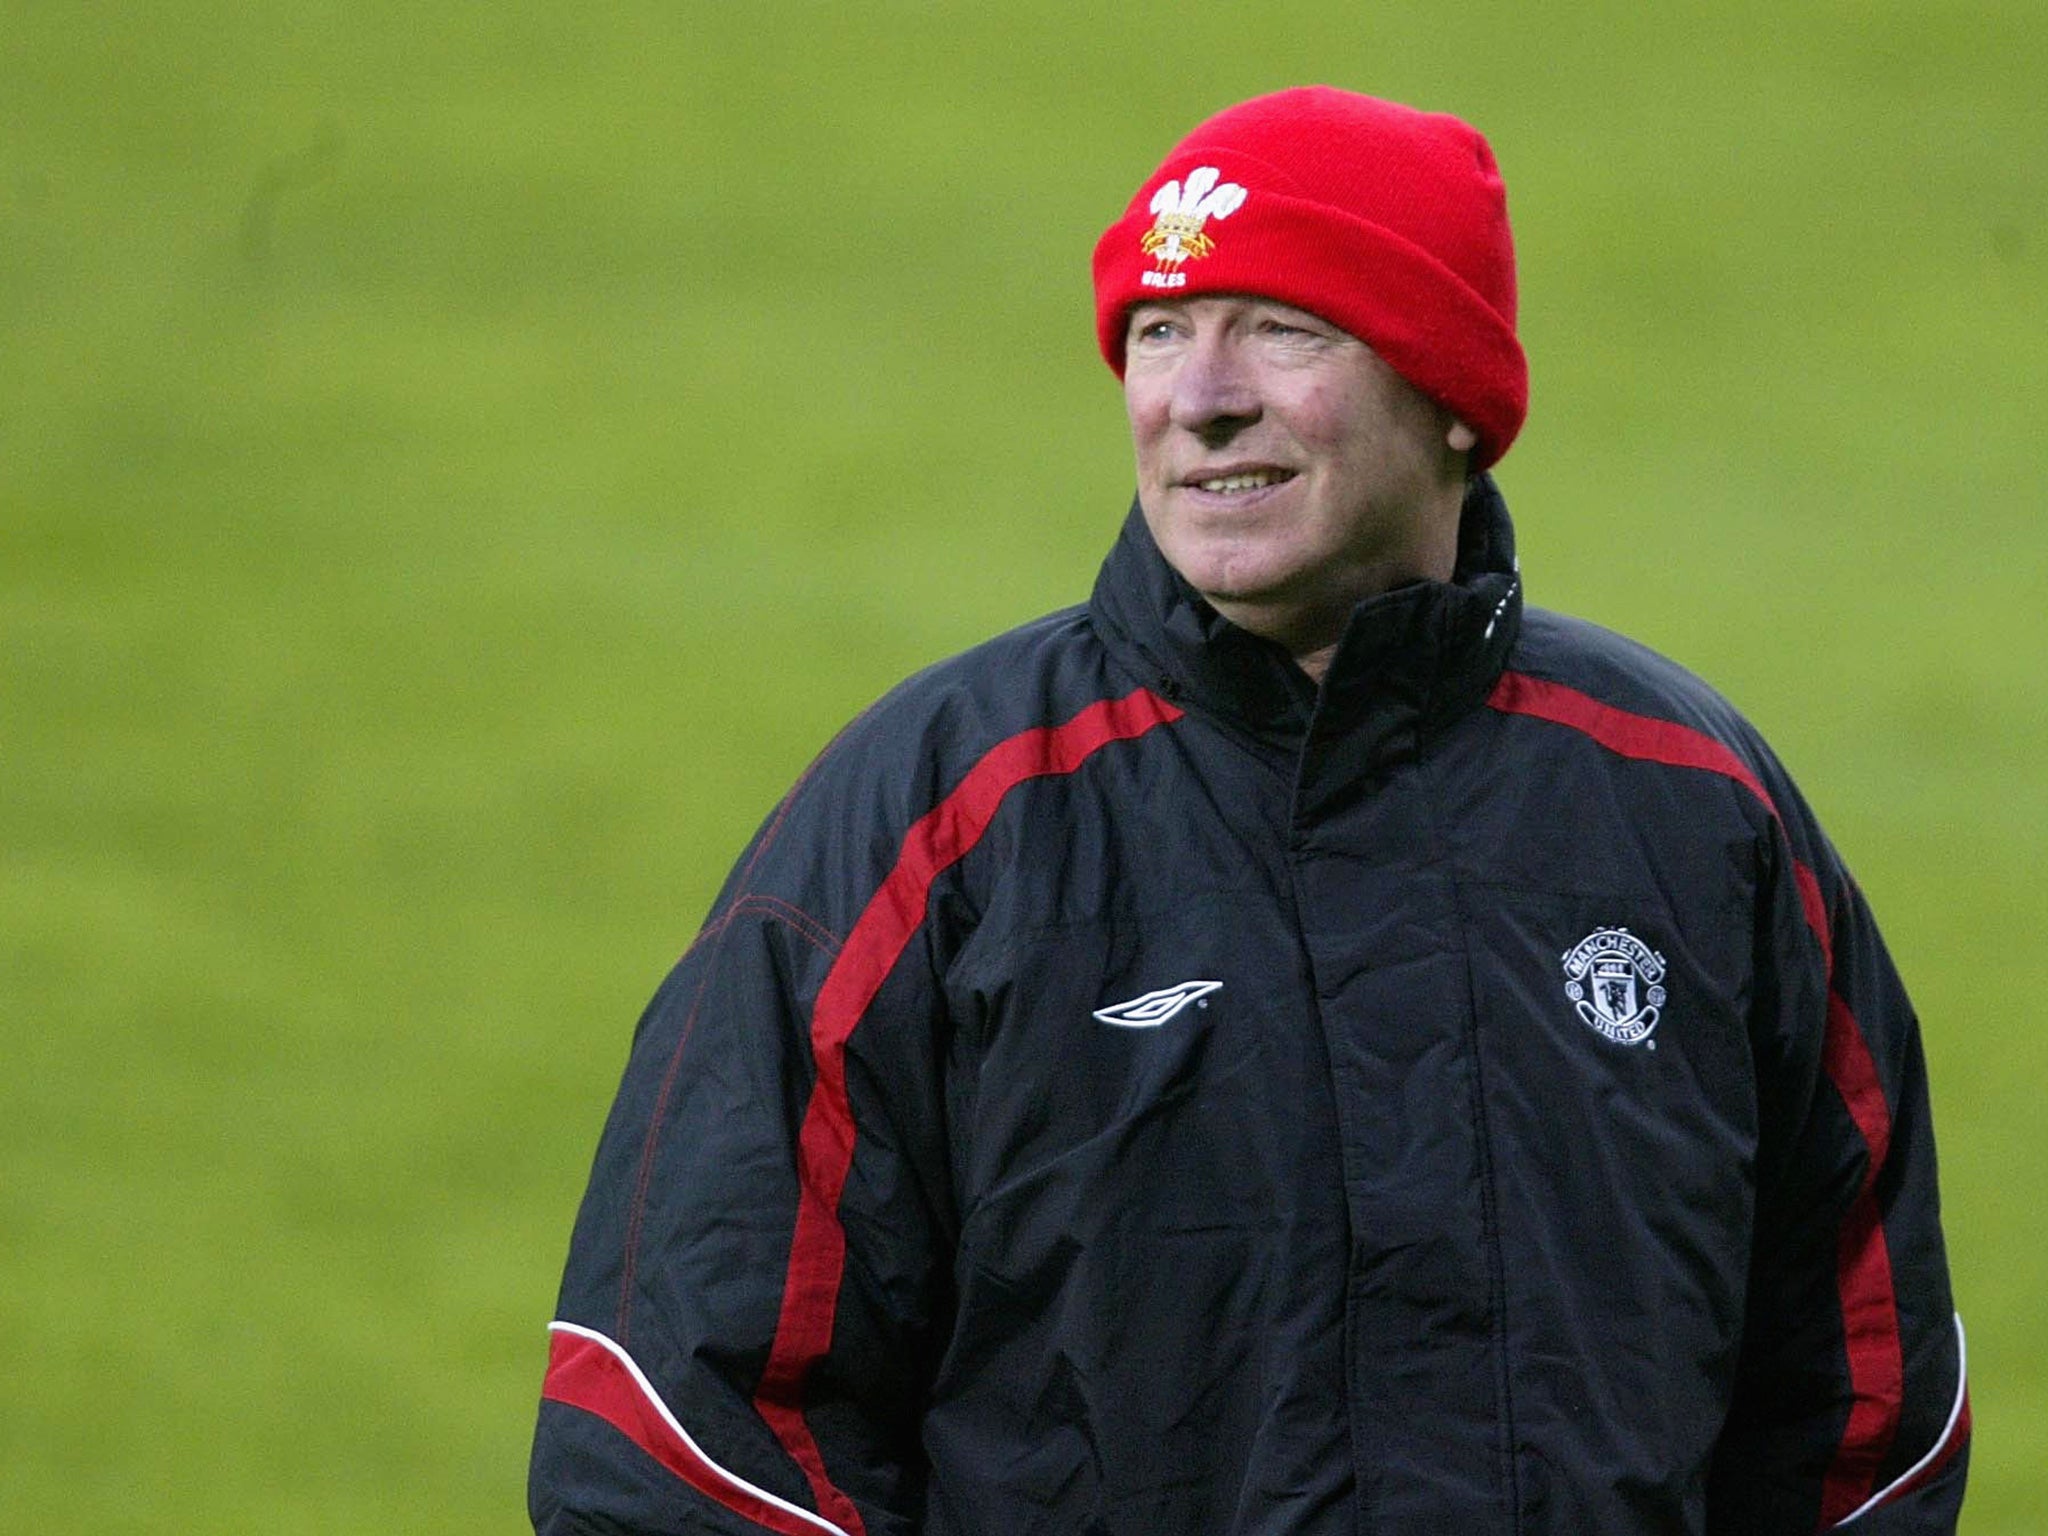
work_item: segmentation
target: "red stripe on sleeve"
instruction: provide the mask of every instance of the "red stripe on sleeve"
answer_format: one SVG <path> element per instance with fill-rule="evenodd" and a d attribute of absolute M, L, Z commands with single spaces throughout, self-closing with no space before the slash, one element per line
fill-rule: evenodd
<path fill-rule="evenodd" d="M 1893 1443 L 1903 1396 L 1903 1362 L 1888 1249 L 1875 1197 L 1867 1179 L 1845 1220 L 1837 1244 L 1837 1277 L 1853 1398 L 1843 1437 L 1824 1479 L 1819 1528 L 1828 1529 L 1852 1513 L 1870 1497 L 1881 1463 Z"/>
<path fill-rule="evenodd" d="M 1879 1466 L 1891 1446 L 1903 1406 L 1903 1368 L 1893 1273 L 1873 1189 L 1888 1152 L 1892 1119 L 1867 1041 L 1834 984 L 1833 934 L 1823 893 L 1813 868 L 1795 858 L 1793 870 L 1805 918 L 1821 949 L 1829 988 L 1822 1063 L 1866 1145 L 1865 1177 L 1838 1239 L 1837 1277 L 1852 1398 L 1850 1416 L 1823 1485 L 1823 1527 L 1853 1512 L 1871 1493 Z M 1683 725 L 1628 713 L 1559 683 L 1506 671 L 1487 701 L 1498 712 L 1531 716 L 1574 729 L 1620 756 L 1718 773 L 1747 788 L 1782 827 L 1780 810 L 1755 773 L 1723 743 Z"/>
<path fill-rule="evenodd" d="M 1840 1092 L 1869 1150 L 1864 1182 L 1839 1235 L 1837 1277 L 1854 1400 L 1841 1445 L 1824 1481 L 1821 1520 L 1824 1529 L 1851 1514 L 1869 1497 L 1883 1459 L 1892 1445 L 1904 1396 L 1902 1345 L 1898 1331 L 1892 1269 L 1873 1185 L 1889 1151 L 1891 1115 L 1865 1038 L 1840 993 L 1830 990 L 1823 1067 Z"/>
<path fill-rule="evenodd" d="M 829 1349 L 845 1260 L 845 1237 L 837 1212 L 856 1141 L 845 1075 L 845 1045 L 923 921 L 935 878 L 976 846 L 1008 792 L 1031 778 L 1071 773 L 1096 750 L 1179 719 L 1183 712 L 1143 689 L 1121 699 L 1097 702 L 1061 726 L 1034 728 L 1002 741 L 982 757 L 943 801 L 908 830 L 895 865 L 854 925 L 818 993 L 810 1026 L 817 1074 L 798 1142 L 800 1198 L 777 1332 L 756 1396 L 755 1406 L 811 1482 L 820 1510 L 858 1536 L 865 1530 L 851 1501 L 831 1483 L 801 1408 L 806 1376 Z"/>
<path fill-rule="evenodd" d="M 712 1462 L 671 1417 L 657 1395 L 618 1346 L 586 1330 L 556 1325 L 550 1336 L 550 1357 L 541 1397 L 589 1412 L 606 1421 L 694 1489 L 766 1530 L 789 1536 L 833 1536 L 834 1527 L 745 1482 Z"/>
<path fill-rule="evenodd" d="M 1814 871 L 1806 863 L 1795 858 L 1794 871 L 1807 923 L 1822 947 L 1824 964 L 1831 983 L 1833 978 L 1833 958 L 1832 925 L 1827 912 L 1826 903 Z M 1775 819 L 1777 813 L 1774 805 L 1766 798 Z"/>
<path fill-rule="evenodd" d="M 1891 1132 L 1891 1116 L 1874 1061 L 1864 1036 L 1844 999 L 1830 990 L 1822 1063 L 1830 1080 L 1836 1084 L 1871 1153 L 1861 1190 L 1868 1195 L 1887 1157 Z"/>

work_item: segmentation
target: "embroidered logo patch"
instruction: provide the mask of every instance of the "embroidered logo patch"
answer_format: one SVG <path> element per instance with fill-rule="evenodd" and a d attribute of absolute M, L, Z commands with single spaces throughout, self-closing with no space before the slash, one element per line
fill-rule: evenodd
<path fill-rule="evenodd" d="M 1145 287 L 1170 288 L 1185 286 L 1186 276 L 1178 270 L 1185 262 L 1209 256 L 1216 242 L 1203 230 L 1210 220 L 1224 221 L 1244 204 L 1247 189 L 1236 183 L 1220 183 L 1220 170 L 1206 165 L 1190 172 L 1184 183 L 1171 179 L 1159 188 L 1149 204 L 1155 223 L 1140 237 L 1141 250 L 1158 264 L 1155 270 L 1141 274 L 1140 282 Z"/>
<path fill-rule="evenodd" d="M 1093 1017 L 1104 1023 L 1126 1028 L 1152 1028 L 1166 1023 L 1191 1003 L 1195 1003 L 1222 987 L 1222 982 L 1211 980 L 1189 980 L 1168 988 L 1149 992 L 1133 999 L 1093 1011 Z"/>
<path fill-rule="evenodd" d="M 1666 969 L 1665 959 L 1623 928 L 1601 928 L 1588 935 L 1563 955 L 1566 994 L 1584 1023 L 1612 1042 L 1630 1046 L 1649 1041 L 1667 997 L 1662 982 Z"/>

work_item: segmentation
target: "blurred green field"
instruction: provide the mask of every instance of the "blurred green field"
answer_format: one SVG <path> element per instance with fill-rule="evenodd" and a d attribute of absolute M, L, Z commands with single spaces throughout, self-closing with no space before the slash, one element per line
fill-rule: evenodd
<path fill-rule="evenodd" d="M 1871 895 L 1924 1016 L 1978 1423 L 1969 1533 L 2036 1532 L 2048 1497 L 2048 1115 L 2048 909 L 2045 371 L 2048 358 L 2048 35 L 2031 0 L 1394 6 L 758 5 L 183 4 L 137 9 L 0 0 L 0 1351 L 0 1530 L 50 1532 L 516 1530 L 547 1320 L 572 1212 L 633 1020 L 759 816 L 843 719 L 910 669 L 1085 592 L 1129 494 L 1120 404 L 1089 335 L 1086 253 L 1146 169 L 1200 115 L 1252 91 L 1320 79 L 1462 112 L 1493 138 L 1516 212 L 1535 409 L 1500 477 L 1518 516 L 1531 598 L 1631 631 L 1714 679 L 1773 736 Z"/>

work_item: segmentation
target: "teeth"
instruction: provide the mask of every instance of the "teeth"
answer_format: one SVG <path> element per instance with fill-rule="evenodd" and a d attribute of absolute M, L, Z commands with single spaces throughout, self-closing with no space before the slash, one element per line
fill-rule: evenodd
<path fill-rule="evenodd" d="M 1199 488 L 1209 492 L 1239 492 L 1262 488 L 1282 481 L 1291 477 L 1277 470 L 1262 470 L 1200 481 Z"/>

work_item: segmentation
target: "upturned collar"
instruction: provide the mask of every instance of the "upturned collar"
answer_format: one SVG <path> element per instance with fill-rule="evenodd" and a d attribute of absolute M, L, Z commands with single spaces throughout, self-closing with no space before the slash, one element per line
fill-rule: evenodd
<path fill-rule="evenodd" d="M 1094 587 L 1089 611 L 1098 634 L 1149 687 L 1271 750 L 1299 757 L 1305 773 L 1335 755 L 1361 771 L 1386 752 L 1416 746 L 1483 700 L 1501 672 L 1519 628 L 1522 598 L 1508 508 L 1489 474 L 1472 480 L 1462 509 L 1456 570 L 1450 582 L 1418 581 L 1362 601 L 1354 608 L 1319 687 L 1282 647 L 1230 623 L 1166 563 L 1135 501 Z"/>

